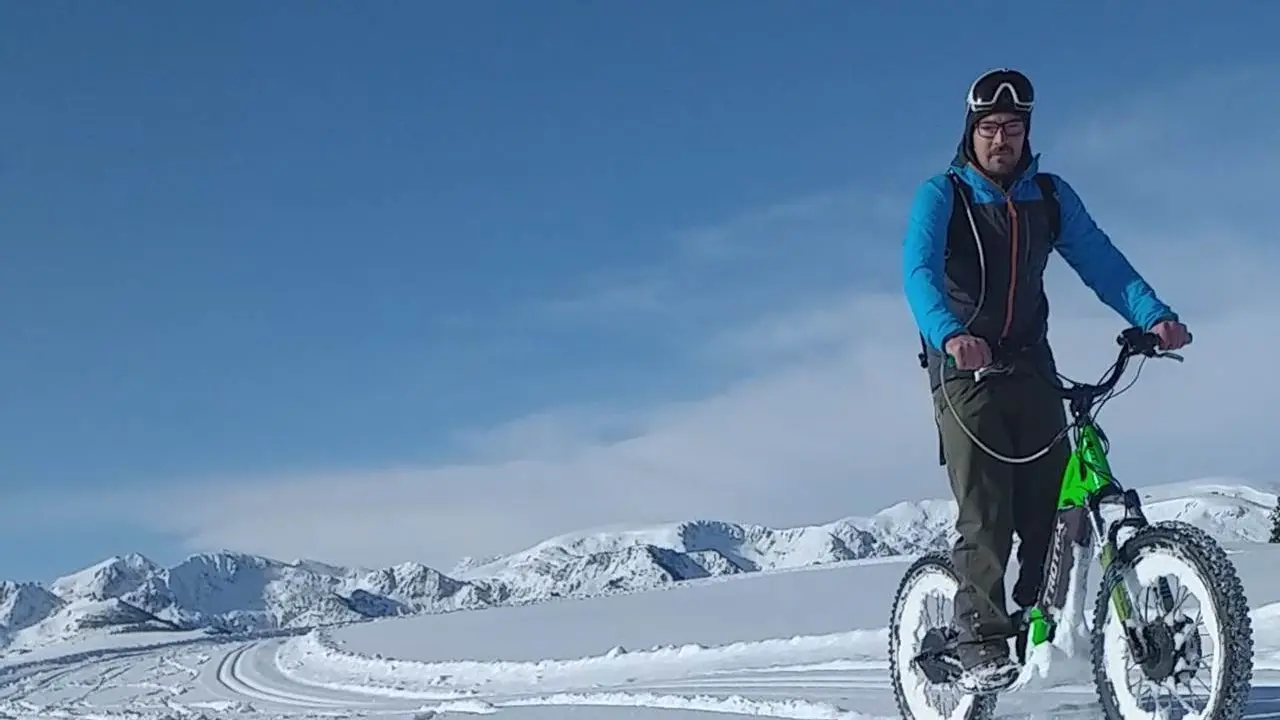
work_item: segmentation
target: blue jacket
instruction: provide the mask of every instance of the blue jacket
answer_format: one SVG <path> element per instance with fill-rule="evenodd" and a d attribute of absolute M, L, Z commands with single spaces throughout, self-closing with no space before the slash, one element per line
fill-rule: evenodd
<path fill-rule="evenodd" d="M 940 352 L 949 338 L 966 331 L 985 339 L 992 345 L 1034 345 L 1045 341 L 1049 306 L 1043 290 L 1043 275 L 1050 253 L 1056 250 L 1095 294 L 1130 324 L 1148 329 L 1162 319 L 1177 319 L 1095 222 L 1071 186 L 1055 174 L 1049 176 L 1058 190 L 1061 226 L 1055 242 L 1051 236 L 1051 218 L 1034 177 L 1039 167 L 1039 156 L 1033 156 L 1027 168 L 1013 183 L 1008 194 L 972 164 L 957 160 L 948 171 L 960 180 L 972 206 L 972 222 L 964 207 L 954 207 L 954 193 L 945 172 L 926 180 L 915 193 L 903 246 L 902 265 L 905 294 L 919 331 L 932 351 Z"/>

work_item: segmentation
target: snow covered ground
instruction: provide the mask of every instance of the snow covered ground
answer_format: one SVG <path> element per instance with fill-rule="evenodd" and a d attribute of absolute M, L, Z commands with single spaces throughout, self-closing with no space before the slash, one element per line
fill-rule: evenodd
<path fill-rule="evenodd" d="M 534 604 L 379 619 L 318 629 L 268 629 L 253 635 L 215 636 L 202 631 L 106 633 L 83 631 L 66 640 L 0 656 L 0 718 L 198 719 L 232 717 L 246 720 L 358 717 L 427 720 L 495 713 L 516 720 L 722 719 L 727 714 L 771 717 L 856 720 L 897 717 L 887 674 L 885 626 L 895 588 L 909 559 L 875 558 L 704 577 L 621 594 L 553 600 Z M 1254 610 L 1256 671 L 1248 718 L 1280 718 L 1280 551 L 1280 546 L 1235 540 L 1228 544 Z M 1093 687 L 1081 667 L 1071 667 L 1001 700 L 999 714 L 1005 718 L 1098 718 Z M 1256 523 L 1258 508 L 1274 502 L 1274 495 L 1256 495 L 1228 485 L 1215 490 L 1201 485 L 1160 490 L 1162 514 L 1189 514 L 1219 535 L 1238 517 L 1236 524 Z"/>

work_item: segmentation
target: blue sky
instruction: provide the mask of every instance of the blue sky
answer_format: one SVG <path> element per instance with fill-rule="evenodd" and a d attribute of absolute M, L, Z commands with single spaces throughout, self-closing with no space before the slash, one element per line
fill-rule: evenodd
<path fill-rule="evenodd" d="M 1214 364 L 1256 344 L 1276 302 L 1260 291 L 1278 219 L 1265 186 L 1280 154 L 1270 82 L 1280 62 L 1266 29 L 1280 25 L 1280 6 L 1253 4 L 1220 16 L 1181 2 L 1059 5 L 854 3 L 620 2 L 592 3 L 158 3 L 8 3 L 0 8 L 0 74 L 7 103 L 0 115 L 0 438 L 0 577 L 44 580 L 117 553 L 139 550 L 164 562 L 216 547 L 375 565 L 412 559 L 448 566 L 461 556 L 514 550 L 547 535 L 589 526 L 707 517 L 788 525 L 870 513 L 900 499 L 945 496 L 909 319 L 899 294 L 898 253 L 911 191 L 950 159 L 963 121 L 963 94 L 974 75 L 997 64 L 1023 68 L 1041 91 L 1032 140 L 1047 169 L 1065 174 L 1106 229 L 1197 332 L 1199 361 L 1157 371 L 1108 410 L 1141 483 L 1224 472 L 1264 484 L 1279 452 L 1264 441 L 1280 392 L 1263 366 Z M 1101 372 L 1119 321 L 1067 276 L 1055 288 L 1055 341 Z M 1219 407 L 1207 448 L 1192 448 L 1187 413 Z"/>

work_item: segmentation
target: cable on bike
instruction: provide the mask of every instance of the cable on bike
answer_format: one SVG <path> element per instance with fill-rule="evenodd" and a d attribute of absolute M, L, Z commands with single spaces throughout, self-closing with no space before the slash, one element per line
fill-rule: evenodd
<path fill-rule="evenodd" d="M 978 438 L 964 423 L 954 405 L 946 386 L 946 382 L 942 381 L 940 388 L 953 417 L 958 426 L 974 445 L 992 457 L 1003 462 L 1011 464 L 1026 464 L 1037 460 L 1046 455 L 1060 442 L 1067 436 L 1075 425 L 1074 421 L 1068 423 L 1049 443 L 1033 454 L 1019 458 L 1006 456 L 992 449 Z"/>

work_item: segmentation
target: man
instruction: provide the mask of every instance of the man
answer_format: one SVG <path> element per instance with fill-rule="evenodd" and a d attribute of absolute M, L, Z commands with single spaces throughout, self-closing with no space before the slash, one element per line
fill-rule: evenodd
<path fill-rule="evenodd" d="M 962 685 L 970 692 L 993 692 L 1015 681 L 1018 666 L 1009 656 L 1008 641 L 989 639 L 1012 630 L 1003 581 L 1015 531 L 1020 539 L 1019 576 L 1012 595 L 1019 608 L 1033 604 L 1039 591 L 1060 482 L 1069 454 L 1064 403 L 1045 380 L 1057 371 L 1046 336 L 1048 309 L 1041 278 L 1052 251 L 1057 251 L 1104 303 L 1130 323 L 1159 334 L 1162 349 L 1173 350 L 1188 342 L 1189 332 L 1096 224 L 1071 186 L 1055 175 L 1038 175 L 1039 157 L 1031 153 L 1028 139 L 1035 92 L 1028 78 L 1016 70 L 998 69 L 981 75 L 969 89 L 964 132 L 949 170 L 924 182 L 915 195 L 903 250 L 904 291 L 924 344 L 922 360 L 928 370 L 943 457 L 959 509 L 953 558 L 962 581 L 955 603 L 955 622 L 961 641 Z M 973 370 L 990 366 L 995 358 L 1013 358 L 1006 369 L 975 381 Z"/>

